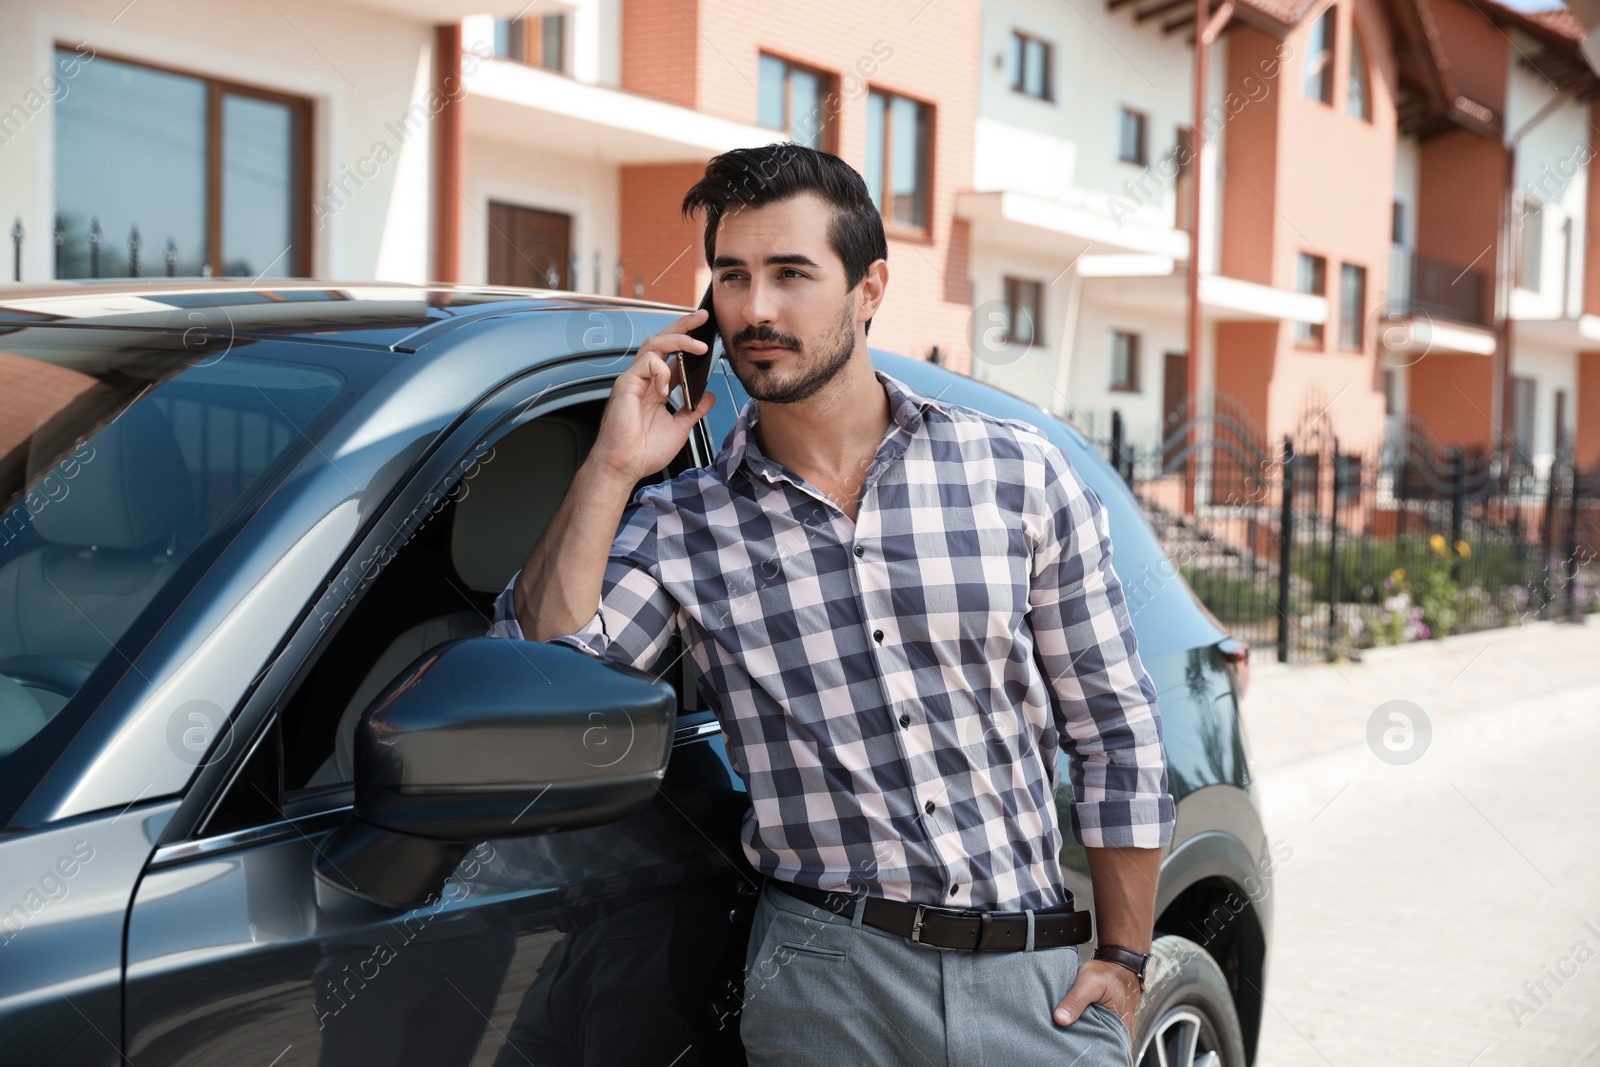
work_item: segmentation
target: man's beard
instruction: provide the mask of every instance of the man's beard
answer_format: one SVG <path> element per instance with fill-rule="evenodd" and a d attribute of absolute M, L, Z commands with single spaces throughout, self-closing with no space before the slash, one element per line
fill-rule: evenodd
<path fill-rule="evenodd" d="M 854 351 L 854 299 L 844 306 L 833 333 L 819 344 L 819 362 L 794 381 L 763 385 L 758 379 L 772 373 L 753 369 L 741 374 L 738 363 L 729 360 L 747 393 L 755 400 L 777 404 L 797 403 L 812 396 L 834 379 L 847 365 Z M 779 339 L 759 333 L 749 340 L 764 341 Z M 791 350 L 792 355 L 778 358 L 789 359 L 804 355 L 803 350 Z"/>

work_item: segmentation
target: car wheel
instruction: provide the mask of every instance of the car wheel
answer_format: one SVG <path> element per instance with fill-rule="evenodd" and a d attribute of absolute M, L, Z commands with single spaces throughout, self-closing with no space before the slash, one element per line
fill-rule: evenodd
<path fill-rule="evenodd" d="M 1226 980 L 1213 958 L 1197 944 L 1182 937 L 1167 935 L 1155 938 L 1146 971 L 1147 984 L 1140 1012 L 1134 1062 L 1140 1067 L 1246 1067 L 1243 1036 Z"/>

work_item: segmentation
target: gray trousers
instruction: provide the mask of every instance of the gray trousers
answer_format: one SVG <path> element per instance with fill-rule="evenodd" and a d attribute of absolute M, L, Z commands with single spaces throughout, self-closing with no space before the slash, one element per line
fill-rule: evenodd
<path fill-rule="evenodd" d="M 839 916 L 766 885 L 755 913 L 746 962 L 745 991 L 740 1034 L 752 1067 L 771 1065 L 909 1065 L 1017 1067 L 1039 1063 L 1060 1067 L 1131 1067 L 1131 1040 L 1121 1020 L 1105 1005 L 1093 1004 L 1067 1028 L 1055 1023 L 1052 1010 L 1071 988 L 1080 964 L 1076 948 L 981 952 L 927 947 L 860 923 L 861 902 Z"/>

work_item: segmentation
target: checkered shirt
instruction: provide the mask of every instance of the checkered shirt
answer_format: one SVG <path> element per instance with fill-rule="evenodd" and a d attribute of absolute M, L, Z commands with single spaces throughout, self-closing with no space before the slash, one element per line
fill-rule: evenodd
<path fill-rule="evenodd" d="M 1065 747 L 1074 798 L 1068 809 L 1073 834 L 1085 846 L 1165 847 L 1174 823 L 1155 688 L 1141 663 L 1121 586 L 1111 564 L 1108 514 L 1059 449 L 1035 426 L 930 398 L 878 370 L 893 420 L 864 474 L 856 522 L 806 480 L 762 454 L 753 433 L 760 402 L 748 402 L 713 463 L 639 490 L 623 512 L 607 565 L 599 609 L 582 631 L 552 641 L 645 670 L 657 662 L 675 631 L 681 632 L 704 699 L 721 722 L 729 756 L 752 799 L 741 838 L 751 865 L 769 876 L 825 890 L 860 890 L 900 901 L 999 910 L 1047 907 L 1064 900 L 1056 803 L 1058 749 Z M 522 638 L 513 605 L 514 578 L 497 598 L 491 636 Z"/>

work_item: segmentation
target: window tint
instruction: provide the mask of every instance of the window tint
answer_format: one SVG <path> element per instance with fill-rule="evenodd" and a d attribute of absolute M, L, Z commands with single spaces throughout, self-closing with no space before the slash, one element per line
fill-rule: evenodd
<path fill-rule="evenodd" d="M 148 606 L 173 602 L 165 589 L 211 534 L 241 517 L 241 509 L 308 447 L 309 432 L 344 386 L 344 377 L 332 369 L 260 358 L 242 340 L 217 361 L 193 366 L 183 338 L 44 328 L 11 335 L 0 358 L 0 378 L 26 388 L 0 399 L 0 600 L 13 608 L 0 614 L 0 781 L 8 777 L 8 763 L 63 710 L 102 661 L 130 662 L 139 650 L 125 638 Z"/>

